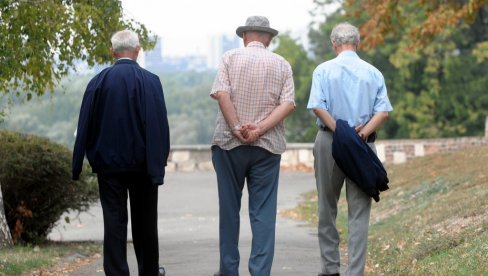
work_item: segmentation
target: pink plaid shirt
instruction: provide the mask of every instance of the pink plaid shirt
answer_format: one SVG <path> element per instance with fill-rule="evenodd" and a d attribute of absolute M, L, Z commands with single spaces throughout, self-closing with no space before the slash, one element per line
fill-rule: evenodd
<path fill-rule="evenodd" d="M 231 94 L 231 99 L 235 107 L 237 116 L 242 124 L 253 122 L 258 123 L 268 117 L 275 108 L 284 102 L 294 102 L 294 86 L 291 66 L 284 58 L 266 49 L 262 43 L 254 41 L 250 43 L 244 48 L 230 50 L 224 54 L 210 95 L 220 92 L 227 92 Z M 261 147 L 275 154 L 282 154 L 286 148 L 286 144 L 283 121 L 269 130 L 251 145 Z M 217 145 L 226 151 L 243 144 L 233 135 L 219 108 L 212 145 Z"/>

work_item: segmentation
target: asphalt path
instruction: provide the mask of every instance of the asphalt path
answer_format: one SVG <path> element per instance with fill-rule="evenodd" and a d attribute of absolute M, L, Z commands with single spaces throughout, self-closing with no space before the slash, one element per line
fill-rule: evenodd
<path fill-rule="evenodd" d="M 165 184 L 159 188 L 158 219 L 160 262 L 166 269 L 168 276 L 212 275 L 218 268 L 219 263 L 218 238 L 218 199 L 215 173 L 211 171 L 207 172 L 171 172 L 166 175 Z M 277 220 L 275 254 L 272 271 L 272 275 L 316 275 L 319 270 L 319 254 L 316 229 L 308 226 L 301 222 L 278 215 Z M 59 241 L 103 241 L 103 225 L 101 207 L 98 203 L 90 207 L 89 211 L 79 214 L 68 214 L 71 223 L 66 223 L 63 217 L 59 222 L 58 226 L 49 234 L 48 239 Z M 296 171 L 281 172 L 278 193 L 278 213 L 293 208 L 300 202 L 302 194 L 315 189 L 315 182 L 313 173 Z M 241 258 L 240 269 L 240 275 L 249 275 L 247 267 L 250 250 L 251 238 L 247 204 L 248 200 L 246 187 L 242 200 L 241 221 L 241 229 L 239 245 Z M 74 271 L 71 275 L 104 275 L 101 257 L 92 262 Z M 128 250 L 128 260 L 132 276 L 137 274 L 137 265 L 131 241 L 129 221 Z"/>

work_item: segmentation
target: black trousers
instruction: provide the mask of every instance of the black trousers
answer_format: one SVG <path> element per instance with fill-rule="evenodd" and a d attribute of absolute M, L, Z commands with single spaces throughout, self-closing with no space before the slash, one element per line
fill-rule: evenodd
<path fill-rule="evenodd" d="M 98 178 L 100 197 L 103 212 L 104 226 L 104 244 L 103 248 L 104 264 L 104 270 L 106 275 L 122 276 L 130 274 L 127 259 L 127 227 L 128 221 L 127 200 L 129 195 L 130 204 L 132 235 L 133 243 L 138 265 L 139 276 L 156 276 L 159 272 L 159 255 L 157 220 L 158 186 L 153 185 L 148 177 L 145 173 L 133 172 L 126 173 L 99 173 Z"/>

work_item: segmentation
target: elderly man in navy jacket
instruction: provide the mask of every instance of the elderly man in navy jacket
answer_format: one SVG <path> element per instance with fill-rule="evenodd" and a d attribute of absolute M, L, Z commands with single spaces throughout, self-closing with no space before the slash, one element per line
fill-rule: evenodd
<path fill-rule="evenodd" d="M 320 276 L 329 275 L 339 275 L 340 271 L 339 234 L 336 227 L 337 205 L 345 180 L 348 209 L 348 263 L 346 275 L 363 275 L 366 261 L 369 217 L 371 208 L 371 196 L 361 190 L 358 185 L 366 183 L 355 183 L 346 173 L 354 170 L 352 166 L 362 165 L 350 161 L 356 158 L 346 159 L 345 165 L 341 168 L 333 157 L 333 140 L 339 137 L 348 138 L 348 136 L 333 134 L 353 127 L 353 135 L 365 141 L 370 148 L 375 152 L 375 130 L 388 118 L 388 112 L 392 111 L 383 76 L 379 70 L 361 59 L 356 52 L 360 38 L 357 28 L 347 23 L 340 23 L 332 31 L 330 37 L 332 45 L 337 57 L 321 64 L 314 70 L 310 96 L 307 108 L 311 109 L 317 117 L 317 124 L 320 129 L 317 134 L 314 147 L 316 186 L 318 192 L 319 224 L 318 229 L 319 243 L 321 255 L 321 269 Z M 358 150 L 362 150 L 362 146 L 353 148 Z M 366 179 L 354 179 L 358 182 Z M 375 192 L 371 194 L 377 196 Z"/>
<path fill-rule="evenodd" d="M 169 130 L 162 86 L 158 77 L 139 66 L 136 61 L 140 48 L 138 36 L 133 31 L 124 30 L 114 34 L 111 39 L 113 56 L 116 60 L 115 64 L 99 73 L 89 82 L 82 101 L 73 156 L 73 179 L 78 179 L 82 169 L 83 160 L 86 155 L 94 173 L 97 174 L 104 221 L 104 268 L 106 275 L 130 275 L 126 257 L 128 213 L 127 208 L 128 194 L 130 199 L 133 243 L 138 263 L 139 275 L 164 275 L 164 269 L 159 267 L 157 216 L 158 186 L 164 184 L 165 168 L 169 152 Z"/>

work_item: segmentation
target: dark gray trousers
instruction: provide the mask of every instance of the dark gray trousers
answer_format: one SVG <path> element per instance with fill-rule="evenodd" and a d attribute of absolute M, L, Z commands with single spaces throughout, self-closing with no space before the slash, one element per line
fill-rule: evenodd
<path fill-rule="evenodd" d="M 336 164 L 332 155 L 332 149 L 333 133 L 329 131 L 324 131 L 320 130 L 317 134 L 314 146 L 314 162 L 316 182 L 318 194 L 318 206 L 319 218 L 318 233 L 321 258 L 321 272 L 325 274 L 332 274 L 340 272 L 340 259 L 339 244 L 340 240 L 339 233 L 336 227 L 336 221 L 338 209 L 338 202 L 344 182 L 346 183 L 346 197 L 348 208 L 348 263 L 346 274 L 353 276 L 364 275 L 364 271 L 367 254 L 367 248 L 368 232 L 371 204 L 371 198 L 359 189 L 356 184 L 346 177 L 342 171 Z M 370 143 L 370 147 L 376 152 L 374 144 Z"/>
<path fill-rule="evenodd" d="M 220 273 L 225 276 L 234 276 L 238 275 L 240 257 L 238 247 L 240 224 L 240 215 L 242 191 L 246 180 L 249 196 L 249 213 L 252 235 L 251 255 L 249 261 L 249 271 L 252 276 L 269 276 L 271 269 L 274 255 L 277 202 L 277 195 L 281 155 L 271 153 L 263 148 L 252 146 L 240 146 L 231 150 L 224 150 L 217 146 L 212 146 L 212 159 L 217 176 L 219 200 L 219 234 L 220 256 Z"/>
<path fill-rule="evenodd" d="M 130 172 L 124 173 L 98 174 L 99 189 L 104 221 L 104 270 L 106 275 L 111 275 L 118 276 L 129 275 L 129 269 L 127 261 L 127 228 L 128 218 L 127 201 L 129 196 L 130 200 L 131 222 L 133 243 L 138 265 L 138 271 L 140 276 L 155 276 L 159 274 L 159 250 L 158 241 L 157 218 L 158 186 L 153 185 L 148 177 L 145 173 Z"/>

